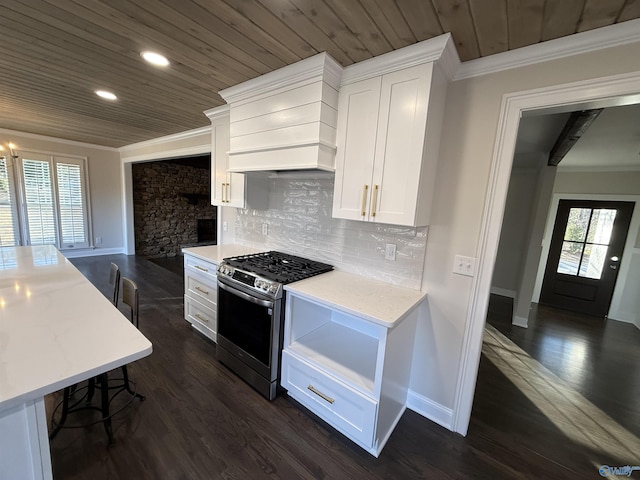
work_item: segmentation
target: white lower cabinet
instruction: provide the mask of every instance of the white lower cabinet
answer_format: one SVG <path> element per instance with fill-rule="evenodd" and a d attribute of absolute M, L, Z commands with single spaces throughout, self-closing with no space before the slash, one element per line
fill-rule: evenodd
<path fill-rule="evenodd" d="M 281 383 L 290 396 L 377 458 L 405 409 L 411 365 L 415 327 L 418 313 L 416 309 L 390 327 L 381 325 L 317 301 L 288 292 L 285 321 L 285 332 L 282 362 Z"/>
<path fill-rule="evenodd" d="M 184 253 L 184 280 L 185 284 L 184 307 L 185 319 L 197 330 L 212 340 L 217 342 L 217 318 L 216 314 L 217 308 L 217 264 L 211 261 L 205 261 L 186 253 Z"/>

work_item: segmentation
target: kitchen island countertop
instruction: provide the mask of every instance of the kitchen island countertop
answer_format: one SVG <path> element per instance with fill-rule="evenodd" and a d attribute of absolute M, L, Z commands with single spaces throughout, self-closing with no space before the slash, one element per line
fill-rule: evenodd
<path fill-rule="evenodd" d="M 149 355 L 152 351 L 152 345 L 137 328 L 52 245 L 27 247 L 0 247 L 0 478 L 13 478 L 47 480 L 52 478 L 44 396 L 53 392 Z"/>

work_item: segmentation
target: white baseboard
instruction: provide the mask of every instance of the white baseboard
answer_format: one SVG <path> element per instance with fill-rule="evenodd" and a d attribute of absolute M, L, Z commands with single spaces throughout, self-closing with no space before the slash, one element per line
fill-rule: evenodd
<path fill-rule="evenodd" d="M 114 248 L 95 248 L 72 250 L 66 250 L 61 253 L 67 258 L 74 258 L 94 256 L 108 255 L 117 254 L 123 254 L 124 252 L 123 248 L 119 247 Z"/>
<path fill-rule="evenodd" d="M 523 317 L 517 316 L 513 316 L 512 324 L 519 327 L 528 328 L 528 319 L 527 317 Z"/>
<path fill-rule="evenodd" d="M 445 428 L 452 431 L 453 417 L 452 409 L 443 406 L 409 389 L 407 397 L 407 408 L 419 414 Z"/>
<path fill-rule="evenodd" d="M 493 294 L 510 298 L 515 298 L 516 294 L 516 290 L 510 290 L 492 286 L 490 289 L 490 293 Z"/>

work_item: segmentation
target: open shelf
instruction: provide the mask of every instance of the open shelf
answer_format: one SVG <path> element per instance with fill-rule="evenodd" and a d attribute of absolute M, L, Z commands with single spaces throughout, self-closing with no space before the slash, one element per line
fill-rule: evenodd
<path fill-rule="evenodd" d="M 343 325 L 330 321 L 292 342 L 288 349 L 296 353 L 323 370 L 328 372 L 368 394 L 373 394 L 374 388 L 379 343 L 378 339 L 365 334 Z"/>

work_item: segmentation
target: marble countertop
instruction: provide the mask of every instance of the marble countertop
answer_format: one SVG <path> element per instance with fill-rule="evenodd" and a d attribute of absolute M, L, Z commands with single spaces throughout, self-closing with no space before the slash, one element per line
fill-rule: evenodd
<path fill-rule="evenodd" d="M 284 290 L 305 298 L 319 302 L 333 308 L 365 319 L 391 329 L 397 322 L 401 320 L 427 296 L 421 291 L 392 285 L 387 283 L 339 271 L 333 271 L 286 285 Z"/>
<path fill-rule="evenodd" d="M 267 251 L 267 248 L 260 249 L 234 244 L 224 244 L 222 245 L 212 245 L 206 246 L 185 248 L 182 250 L 183 254 L 188 254 L 206 261 L 211 261 L 217 264 L 219 264 L 224 258 L 250 254 Z"/>
<path fill-rule="evenodd" d="M 110 301 L 98 290 L 61 254 L 52 246 L 32 247 L 0 247 L 0 409 L 8 408 L 45 395 L 151 354 L 153 346 Z"/>

